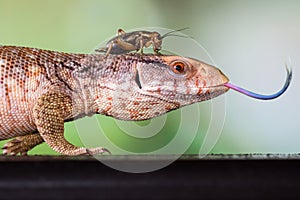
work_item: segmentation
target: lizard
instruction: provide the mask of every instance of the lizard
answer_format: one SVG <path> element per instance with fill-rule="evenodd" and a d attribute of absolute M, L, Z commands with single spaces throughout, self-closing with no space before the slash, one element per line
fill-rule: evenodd
<path fill-rule="evenodd" d="M 3 153 L 9 155 L 27 155 L 28 151 L 41 143 L 45 142 L 55 151 L 65 155 L 89 155 L 110 152 L 104 147 L 87 148 L 75 146 L 67 141 L 64 136 L 64 123 L 84 117 L 99 114 L 110 116 L 117 119 L 133 121 L 150 119 L 181 107 L 214 98 L 226 92 L 231 88 L 238 91 L 241 89 L 229 84 L 229 80 L 220 69 L 199 60 L 175 55 L 133 54 L 110 55 L 92 54 L 80 54 L 59 52 L 28 47 L 8 46 L 0 46 L 0 140 L 14 138 L 3 146 Z M 276 97 L 282 94 L 288 86 L 291 78 L 291 72 L 288 72 L 288 77 L 285 85 Z"/>

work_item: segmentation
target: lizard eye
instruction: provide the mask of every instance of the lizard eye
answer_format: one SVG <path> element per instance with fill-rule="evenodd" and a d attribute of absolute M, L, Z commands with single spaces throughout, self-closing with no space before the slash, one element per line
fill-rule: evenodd
<path fill-rule="evenodd" d="M 179 73 L 180 74 L 184 72 L 185 71 L 185 67 L 184 67 L 183 63 L 175 63 L 177 64 L 173 65 L 173 70 L 175 73 Z"/>
<path fill-rule="evenodd" d="M 186 74 L 187 68 L 189 66 L 185 63 L 181 61 L 177 61 L 172 63 L 171 62 L 172 72 L 177 75 L 182 75 Z"/>

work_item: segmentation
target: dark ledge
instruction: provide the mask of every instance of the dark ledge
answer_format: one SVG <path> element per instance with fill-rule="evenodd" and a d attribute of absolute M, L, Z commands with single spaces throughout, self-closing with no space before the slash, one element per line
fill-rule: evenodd
<path fill-rule="evenodd" d="M 298 190 L 300 185 L 300 156 L 296 154 L 262 154 L 244 155 L 210 155 L 201 159 L 197 156 L 184 156 L 168 166 L 157 171 L 139 174 L 120 172 L 105 165 L 92 157 L 41 156 L 14 157 L 8 156 L 0 156 L 0 199 L 119 199 L 270 199 L 299 199 L 300 195 Z M 100 160 L 124 165 L 129 164 L 133 165 L 142 163 L 146 165 L 155 162 L 168 161 L 172 160 L 177 156 L 171 155 L 162 156 L 103 156 Z"/>

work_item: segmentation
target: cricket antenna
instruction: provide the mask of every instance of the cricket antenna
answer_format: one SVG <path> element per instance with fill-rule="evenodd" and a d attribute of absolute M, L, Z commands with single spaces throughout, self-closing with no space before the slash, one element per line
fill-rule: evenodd
<path fill-rule="evenodd" d="M 188 36 L 173 34 L 173 33 L 188 29 L 190 28 L 188 27 L 184 27 L 186 28 L 183 28 L 175 30 L 168 32 L 161 37 L 162 39 L 169 36 L 175 36 L 179 37 L 190 38 Z"/>

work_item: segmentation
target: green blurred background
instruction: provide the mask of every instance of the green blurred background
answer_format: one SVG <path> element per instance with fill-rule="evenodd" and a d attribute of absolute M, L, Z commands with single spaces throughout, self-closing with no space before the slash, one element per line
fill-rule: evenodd
<path fill-rule="evenodd" d="M 121 28 L 128 30 L 143 27 L 159 27 L 171 29 L 190 27 L 184 33 L 192 37 L 207 50 L 215 64 L 236 84 L 261 93 L 273 93 L 281 87 L 285 78 L 284 64 L 291 60 L 294 72 L 294 76 L 291 86 L 283 96 L 275 100 L 266 102 L 255 100 L 231 91 L 226 94 L 226 119 L 220 136 L 211 153 L 292 153 L 300 151 L 299 91 L 296 87 L 300 84 L 297 76 L 300 56 L 300 1 L 262 1 L 258 0 L 250 1 L 237 0 L 233 1 L 225 0 L 213 1 L 209 0 L 171 1 L 151 0 L 139 1 L 135 0 L 117 1 L 83 0 L 27 0 L 23 1 L 15 0 L 0 0 L 0 44 L 27 46 L 67 52 L 89 53 L 100 43 L 116 34 L 116 29 Z M 119 147 L 135 152 L 149 152 L 161 147 L 172 140 L 180 119 L 180 110 L 169 114 L 166 120 L 166 125 L 160 133 L 144 142 L 139 142 L 125 135 L 116 127 L 113 119 L 101 116 L 96 117 L 106 126 L 104 131 L 108 138 Z M 186 153 L 198 153 L 206 131 L 211 120 L 211 106 L 209 102 L 200 103 L 201 117 L 201 125 L 190 147 Z M 83 145 L 74 123 L 66 123 L 66 135 L 69 141 L 77 145 Z M 31 150 L 31 154 L 56 154 L 45 143 Z M 86 132 L 93 135 L 93 131 L 87 125 Z M 149 122 L 139 122 L 139 126 L 146 126 Z"/>

